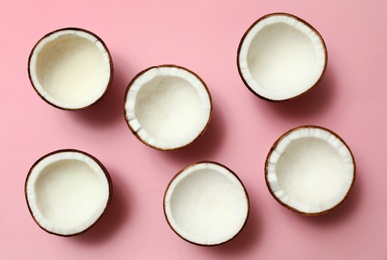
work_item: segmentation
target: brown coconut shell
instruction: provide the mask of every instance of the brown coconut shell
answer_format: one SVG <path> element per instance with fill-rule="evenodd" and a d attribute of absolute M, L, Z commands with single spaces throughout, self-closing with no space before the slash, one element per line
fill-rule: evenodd
<path fill-rule="evenodd" d="M 113 194 L 113 185 L 111 177 L 108 171 L 105 167 L 97 158 L 90 154 L 80 150 L 74 149 L 60 149 L 62 150 L 57 150 L 49 153 L 43 156 L 34 163 L 31 167 L 28 173 L 25 181 L 24 190 L 25 197 L 29 212 L 34 221 L 41 229 L 50 234 L 63 237 L 68 237 L 77 236 L 84 233 L 90 229 L 99 221 L 106 211 L 111 202 Z M 59 234 L 46 229 L 40 225 L 40 223 L 36 220 L 28 202 L 27 191 L 27 185 L 32 171 L 36 166 L 40 162 L 44 159 L 54 154 L 61 153 L 63 152 L 75 152 L 83 154 L 89 157 L 95 161 L 103 171 L 108 182 L 109 188 L 109 196 L 105 208 L 103 212 L 95 222 L 87 228 L 77 233 L 64 235 L 65 234 Z"/>
<path fill-rule="evenodd" d="M 288 101 L 303 95 L 308 92 L 312 89 L 319 84 L 325 73 L 327 67 L 328 59 L 328 53 L 326 45 L 324 40 L 319 32 L 310 24 L 306 21 L 292 14 L 281 12 L 277 12 L 275 13 L 271 13 L 263 16 L 254 22 L 247 30 L 242 37 L 237 50 L 237 64 L 238 72 L 245 86 L 255 95 L 263 100 L 275 103 L 277 102 Z M 241 48 L 244 41 L 246 37 L 255 25 L 265 19 L 272 16 L 276 16 L 278 15 L 282 15 L 291 17 L 307 26 L 316 33 L 316 34 L 320 39 L 322 43 L 324 48 L 325 58 L 325 62 L 323 70 L 319 78 L 314 85 L 310 86 L 307 90 L 293 97 L 286 99 L 280 100 L 276 100 L 270 99 L 259 94 L 252 89 L 248 83 L 244 78 L 242 74 L 239 62 Z"/>
<path fill-rule="evenodd" d="M 208 247 L 212 247 L 224 244 L 232 240 L 240 234 L 246 225 L 248 219 L 250 214 L 250 201 L 249 196 L 245 187 L 242 181 L 241 180 L 231 169 L 224 165 L 217 162 L 211 161 L 199 161 L 201 162 L 194 163 L 184 168 L 177 173 L 171 180 L 167 186 L 167 187 L 164 193 L 163 202 L 163 208 L 164 216 L 171 230 L 182 239 L 192 244 L 197 246 Z M 209 163 L 217 165 L 226 169 L 234 176 L 235 176 L 240 183 L 243 188 L 244 191 L 247 204 L 247 213 L 245 221 L 240 230 L 232 237 L 227 240 L 220 243 L 214 244 L 203 244 L 194 242 L 184 237 L 176 231 L 170 222 L 167 216 L 166 211 L 166 203 L 165 203 L 167 191 L 168 191 L 171 185 L 176 178 L 187 169 L 199 164 L 202 164 Z"/>
<path fill-rule="evenodd" d="M 97 104 L 104 97 L 105 97 L 112 84 L 114 72 L 114 69 L 112 57 L 108 48 L 104 41 L 100 37 L 94 33 L 85 29 L 81 28 L 73 27 L 68 27 L 64 28 L 58 29 L 48 33 L 41 38 L 34 46 L 31 51 L 28 60 L 28 67 L 27 67 L 29 79 L 31 84 L 38 96 L 48 104 L 56 108 L 67 111 L 75 111 L 84 110 L 93 106 Z M 43 40 L 51 35 L 61 31 L 65 31 L 70 30 L 81 31 L 91 35 L 95 37 L 103 46 L 109 58 L 110 75 L 108 83 L 103 94 L 95 101 L 93 103 L 83 107 L 77 108 L 70 108 L 62 107 L 52 103 L 43 97 L 41 93 L 37 89 L 32 79 L 30 68 L 31 59 L 34 52 L 38 44 Z"/>
<path fill-rule="evenodd" d="M 270 193 L 275 200 L 284 207 L 292 211 L 305 216 L 317 216 L 325 214 L 336 208 L 344 202 L 348 196 L 352 189 L 354 185 L 356 177 L 356 165 L 354 157 L 352 152 L 349 147 L 343 139 L 337 134 L 331 130 L 327 128 L 322 127 L 313 125 L 304 125 L 291 129 L 279 137 L 274 143 L 270 149 L 265 161 L 265 169 L 264 167 L 265 179 L 266 185 Z M 350 153 L 354 165 L 353 178 L 351 185 L 346 194 L 342 199 L 342 200 L 332 207 L 328 209 L 321 212 L 313 213 L 302 212 L 297 209 L 286 204 L 279 199 L 274 193 L 271 189 L 268 178 L 269 159 L 271 155 L 281 141 L 292 132 L 300 129 L 304 129 L 306 128 L 318 128 L 324 130 L 328 132 L 340 140 L 346 147 Z"/>
<path fill-rule="evenodd" d="M 125 98 L 123 108 L 124 112 L 125 120 L 130 130 L 134 136 L 144 144 L 154 149 L 162 151 L 172 151 L 181 149 L 186 147 L 192 144 L 198 140 L 204 133 L 208 127 L 209 124 L 212 118 L 213 107 L 212 98 L 209 90 L 206 84 L 205 83 L 198 74 L 184 67 L 172 64 L 165 64 L 163 65 L 153 66 L 143 70 L 136 75 L 130 82 L 127 87 L 125 94 Z M 149 70 L 157 68 L 164 68 L 166 67 L 182 69 L 187 71 L 195 76 L 201 82 L 205 89 L 208 95 L 210 102 L 210 104 L 211 108 L 209 117 L 207 123 L 203 129 L 195 139 L 194 139 L 190 142 L 182 146 L 170 149 L 164 149 L 150 144 L 141 138 L 138 133 L 134 130 L 129 121 L 127 116 L 127 112 L 125 108 L 126 100 L 127 95 L 131 88 L 131 87 L 136 80 Z"/>

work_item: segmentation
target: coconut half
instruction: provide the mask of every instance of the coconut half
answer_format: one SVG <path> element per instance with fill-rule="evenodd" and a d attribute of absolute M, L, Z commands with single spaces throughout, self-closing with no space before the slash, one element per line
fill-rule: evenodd
<path fill-rule="evenodd" d="M 192 143 L 202 135 L 207 127 L 211 118 L 212 112 L 212 100 L 208 89 L 205 84 L 198 75 L 187 69 L 176 65 L 162 65 L 149 68 L 139 73 L 129 84 L 126 91 L 124 107 L 125 118 L 129 127 L 134 135 L 145 144 L 153 148 L 160 150 L 175 150 L 186 146 Z"/>
<path fill-rule="evenodd" d="M 41 98 L 51 105 L 58 108 L 68 110 L 78 110 L 87 108 L 94 104 L 104 96 L 112 82 L 113 70 L 112 58 L 107 47 L 100 37 L 89 31 L 78 28 L 64 28 L 49 33 L 41 38 L 34 47 L 29 57 L 28 68 L 29 77 L 32 85 Z"/>
<path fill-rule="evenodd" d="M 36 223 L 44 230 L 49 233 L 61 236 L 70 236 L 77 235 L 86 231 L 101 217 L 111 200 L 112 192 L 112 185 L 110 177 L 104 166 L 94 157 L 84 152 L 70 149 L 71 150 L 59 150 L 48 154 L 39 159 L 31 168 L 28 174 L 25 184 L 25 194 L 28 207 L 31 214 Z"/>
<path fill-rule="evenodd" d="M 321 79 L 325 71 L 327 64 L 327 49 L 323 39 L 316 29 L 305 21 L 293 15 L 285 13 L 273 13 L 262 17 L 255 22 L 246 32 L 242 38 L 238 50 L 237 60 L 238 70 L 241 77 L 246 86 L 257 96 L 269 101 L 282 101 L 291 99 L 307 91 L 317 84 Z"/>
<path fill-rule="evenodd" d="M 175 233 L 185 240 L 196 245 L 210 246 L 222 244 L 234 238 L 242 229 L 246 223 L 249 211 L 249 200 L 247 192 L 239 178 L 229 169 L 223 165 L 213 162 L 200 162 L 189 166 L 182 170 L 172 179 L 167 188 L 164 197 L 164 214 L 169 225 Z"/>
<path fill-rule="evenodd" d="M 293 129 L 281 136 L 273 145 L 267 157 L 265 168 L 265 176 L 267 187 L 274 198 L 281 204 L 287 208 L 296 212 L 306 215 L 319 215 L 328 212 L 343 202 L 347 197 L 354 184 L 355 178 L 355 163 L 354 158 L 347 144 L 335 133 L 328 129 L 316 126 L 302 126 Z"/>

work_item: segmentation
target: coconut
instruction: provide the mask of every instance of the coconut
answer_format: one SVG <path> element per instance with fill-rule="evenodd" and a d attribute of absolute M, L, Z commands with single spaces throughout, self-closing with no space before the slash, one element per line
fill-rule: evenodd
<path fill-rule="evenodd" d="M 66 110 L 78 110 L 88 108 L 100 100 L 106 93 L 111 84 L 113 75 L 113 68 L 112 59 L 108 49 L 103 40 L 93 33 L 84 29 L 76 28 L 64 28 L 49 33 L 41 38 L 31 51 L 28 63 L 28 71 L 30 80 L 32 85 L 40 97 L 49 104 L 55 107 Z"/>
<path fill-rule="evenodd" d="M 111 200 L 112 192 L 112 183 L 108 172 L 104 166 L 93 156 L 82 151 L 72 149 L 55 151 L 40 158 L 31 168 L 26 179 L 25 186 L 25 194 L 28 207 L 31 214 L 34 220 L 41 228 L 49 233 L 61 236 L 73 236 L 84 232 L 94 225 L 104 212 Z"/>
<path fill-rule="evenodd" d="M 167 188 L 164 197 L 164 214 L 169 225 L 174 232 L 183 239 L 193 244 L 205 246 L 212 246 L 222 244 L 234 238 L 242 229 L 246 223 L 249 211 L 249 200 L 247 192 L 238 176 L 225 166 L 215 162 L 209 162 L 207 161 L 193 164 L 183 169 L 172 179 Z"/>
<path fill-rule="evenodd" d="M 317 84 L 321 79 L 326 69 L 327 63 L 327 49 L 322 37 L 315 28 L 305 21 L 300 18 L 290 14 L 284 13 L 274 13 L 263 16 L 259 19 L 247 30 L 243 36 L 238 49 L 237 62 L 239 74 L 245 84 L 254 94 L 263 99 L 270 101 L 282 101 L 291 99 L 304 93 Z"/>
<path fill-rule="evenodd" d="M 212 113 L 212 103 L 209 91 L 203 80 L 195 73 L 185 68 L 174 65 L 162 65 L 149 68 L 139 73 L 128 85 L 125 96 L 124 112 L 127 123 L 130 129 L 135 136 L 146 145 L 159 150 L 173 150 L 182 148 L 192 143 L 202 135 L 207 127 L 210 121 Z"/>
<path fill-rule="evenodd" d="M 280 137 L 273 145 L 267 157 L 265 167 L 265 178 L 267 186 L 272 196 L 282 205 L 289 209 L 304 215 L 320 215 L 328 212 L 340 205 L 347 197 L 351 190 L 354 184 L 356 175 L 356 169 L 353 155 L 349 148 L 342 138 L 331 130 L 322 127 L 307 125 L 292 129 Z"/>

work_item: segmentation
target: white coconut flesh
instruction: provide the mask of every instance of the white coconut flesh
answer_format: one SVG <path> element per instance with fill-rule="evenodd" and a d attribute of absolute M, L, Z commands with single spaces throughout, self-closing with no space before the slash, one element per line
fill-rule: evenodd
<path fill-rule="evenodd" d="M 307 90 L 316 84 L 325 70 L 326 62 L 326 51 L 324 43 L 321 37 L 315 30 L 305 23 L 293 16 L 284 14 L 274 14 L 260 20 L 247 32 L 241 45 L 238 59 L 240 72 L 246 83 L 252 91 L 267 99 L 277 101 L 286 100 L 299 95 Z"/>
<path fill-rule="evenodd" d="M 300 212 L 308 214 L 317 214 L 328 210 L 340 204 L 347 195 L 352 186 L 355 176 L 354 168 L 355 169 L 353 157 L 348 147 L 335 135 L 327 130 L 315 127 L 298 128 L 285 136 L 275 146 L 268 159 L 266 173 L 269 187 L 274 195 L 284 204 Z"/>
<path fill-rule="evenodd" d="M 127 95 L 125 105 L 126 115 L 128 123 L 131 127 L 143 141 L 152 146 L 158 148 L 168 150 L 182 147 L 190 143 L 194 140 L 202 133 L 209 121 L 211 113 L 211 102 L 209 94 L 204 84 L 197 76 L 182 68 L 166 66 L 152 68 L 141 74 L 131 85 Z"/>
<path fill-rule="evenodd" d="M 31 55 L 29 69 L 31 80 L 35 88 L 42 97 L 50 103 L 58 107 L 69 109 L 77 109 L 86 107 L 92 104 L 100 98 L 105 92 L 109 84 L 111 75 L 111 70 L 110 55 L 102 42 L 93 35 L 81 30 L 67 29 L 57 31 L 43 38 L 35 47 Z"/>
<path fill-rule="evenodd" d="M 224 167 L 213 163 L 201 163 L 188 167 L 173 179 L 168 188 L 165 195 L 164 208 L 166 217 L 172 229 L 184 239 L 196 244 L 203 245 L 214 245 L 223 243 L 234 237 L 243 227 L 248 214 L 249 206 L 247 194 L 242 184 L 236 176 Z"/>
<path fill-rule="evenodd" d="M 79 233 L 85 230 L 95 223 L 105 210 L 109 199 L 109 183 L 103 169 L 90 157 L 82 153 L 72 151 L 55 153 L 41 160 L 31 169 L 26 186 L 26 194 L 28 205 L 35 220 L 42 228 L 51 233 L 67 236 Z"/>

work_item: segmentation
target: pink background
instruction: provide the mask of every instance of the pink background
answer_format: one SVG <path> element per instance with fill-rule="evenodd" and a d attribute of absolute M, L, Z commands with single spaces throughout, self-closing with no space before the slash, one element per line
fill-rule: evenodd
<path fill-rule="evenodd" d="M 16 0 L 0 2 L 0 67 L 1 166 L 0 195 L 0 259 L 292 259 L 387 259 L 387 173 L 385 168 L 387 124 L 386 120 L 387 16 L 387 3 L 383 1 L 326 0 L 322 1 L 221 1 L 127 1 L 80 1 Z M 283 208 L 271 197 L 264 182 L 264 160 L 274 140 L 289 129 L 304 124 L 315 124 L 329 128 L 341 135 L 353 151 L 358 167 L 356 184 L 347 201 L 331 213 L 315 218 L 302 217 Z M 306 95 L 287 103 L 273 104 L 259 99 L 249 92 L 240 79 L 236 64 L 236 52 L 240 39 L 247 28 L 257 19 L 265 14 L 278 11 L 293 13 L 311 23 L 322 35 L 328 47 L 329 61 L 326 73 L 320 85 Z M 191 146 L 177 152 L 160 152 L 145 146 L 134 137 L 125 123 L 122 106 L 126 85 L 140 71 L 150 66 L 171 63 L 187 67 L 201 76 L 210 89 L 214 104 L 213 120 L 204 136 Z M 95 227 L 79 237 L 63 238 L 47 234 L 34 223 L 28 211 L 23 192 L 26 175 L 32 164 L 44 154 L 61 148 L 74 148 L 86 151 L 100 159 L 110 172 L 114 185 L 114 196 L 111 206 Z M 182 240 L 169 229 L 163 215 L 162 200 L 166 186 L 177 171 L 190 164 L 202 160 L 214 160 L 226 165 L 236 172 L 244 183 L 250 196 L 251 212 L 246 227 L 235 240 L 219 247 L 205 248 L 192 245 Z M 27 60 L 32 47 L 40 37 L 53 30 L 70 26 L 80 27 L 93 31 L 104 40 L 111 52 L 115 68 L 113 84 L 108 94 L 97 106 L 83 112 L 65 112 L 49 106 L 36 95 L 28 80 Z"/>

